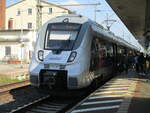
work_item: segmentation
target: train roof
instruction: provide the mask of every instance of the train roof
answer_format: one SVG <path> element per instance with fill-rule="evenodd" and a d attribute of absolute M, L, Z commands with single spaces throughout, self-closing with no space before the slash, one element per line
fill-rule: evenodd
<path fill-rule="evenodd" d="M 81 15 L 69 14 L 65 14 L 65 15 L 54 17 L 56 18 L 53 18 L 46 23 L 59 23 L 64 21 L 64 19 L 68 19 L 69 21 L 69 23 L 73 23 L 84 24 L 86 22 L 92 21 L 86 17 L 85 17 Z"/>
<path fill-rule="evenodd" d="M 104 28 L 104 27 L 97 23 L 89 19 L 88 18 L 81 15 L 71 14 L 67 14 L 65 15 L 59 16 L 52 19 L 47 22 L 46 24 L 53 23 L 61 23 L 66 19 L 68 19 L 69 23 L 73 23 L 82 24 L 89 23 L 87 24 L 91 25 L 92 30 L 94 33 L 92 34 L 99 36 L 97 37 L 102 36 L 100 37 L 111 42 L 113 42 L 117 44 L 117 45 L 121 45 L 126 47 L 129 48 L 133 49 L 137 51 L 140 51 L 141 48 L 139 46 L 135 45 L 134 45 L 131 43 L 122 38 L 117 36 L 112 32 Z"/>
<path fill-rule="evenodd" d="M 135 45 L 133 45 L 133 44 L 118 36 L 117 36 L 112 32 L 104 28 L 100 25 L 94 22 L 92 25 L 92 29 L 94 33 L 94 35 L 98 36 L 102 36 L 100 37 L 104 39 L 104 40 L 108 40 L 109 41 L 118 44 L 116 45 L 121 45 L 126 47 L 129 48 L 133 49 L 137 51 L 140 51 L 141 48 Z"/>

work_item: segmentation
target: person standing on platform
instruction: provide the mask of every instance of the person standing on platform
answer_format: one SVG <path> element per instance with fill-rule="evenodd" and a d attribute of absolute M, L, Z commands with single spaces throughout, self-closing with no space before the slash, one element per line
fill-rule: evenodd
<path fill-rule="evenodd" d="M 128 73 L 129 65 L 129 57 L 127 53 L 125 56 L 124 54 L 124 60 L 123 58 L 124 63 L 123 61 L 124 66 L 124 70 L 126 74 Z"/>
<path fill-rule="evenodd" d="M 139 64 L 138 60 L 139 56 L 138 53 L 135 53 L 134 61 L 135 65 L 136 72 L 139 73 Z"/>
<path fill-rule="evenodd" d="M 138 57 L 139 69 L 139 74 L 144 75 L 145 75 L 144 67 L 145 61 L 145 59 L 143 53 L 140 53 L 140 56 Z"/>
<path fill-rule="evenodd" d="M 149 73 L 150 65 L 150 58 L 148 54 L 146 54 L 146 59 L 145 57 L 146 62 L 145 60 L 146 73 L 147 75 Z"/>

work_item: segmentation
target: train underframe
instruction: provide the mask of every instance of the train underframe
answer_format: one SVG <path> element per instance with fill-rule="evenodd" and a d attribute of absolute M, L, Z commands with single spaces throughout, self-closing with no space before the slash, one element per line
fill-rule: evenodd
<path fill-rule="evenodd" d="M 40 86 L 47 86 L 51 89 L 56 89 L 54 90 L 61 89 L 67 89 L 67 71 L 61 70 L 57 71 L 59 70 L 49 70 L 43 69 L 42 71 L 41 69 L 39 76 L 39 80 Z"/>

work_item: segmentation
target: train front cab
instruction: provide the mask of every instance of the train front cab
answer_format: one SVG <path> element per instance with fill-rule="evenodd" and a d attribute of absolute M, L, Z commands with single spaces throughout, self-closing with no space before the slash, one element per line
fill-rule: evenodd
<path fill-rule="evenodd" d="M 81 26 L 80 24 L 64 23 L 58 23 L 54 24 L 49 24 L 45 36 L 50 38 L 39 39 L 37 43 L 37 46 L 41 45 L 45 45 L 39 49 L 35 52 L 36 56 L 33 56 L 32 62 L 30 66 L 30 80 L 33 86 L 39 86 L 47 84 L 53 86 L 58 86 L 62 87 L 62 86 L 68 89 L 76 89 L 81 88 L 86 86 L 90 83 L 89 81 L 83 82 L 87 78 L 84 76 L 85 77 L 81 76 L 84 75 L 88 72 L 89 65 L 85 62 L 88 62 L 89 55 L 87 51 L 89 51 L 88 47 L 89 42 L 88 42 L 90 39 L 89 24 L 87 23 Z M 63 36 L 61 36 L 61 33 L 55 32 L 55 31 L 59 31 L 63 32 Z M 78 33 L 74 33 L 77 29 L 81 29 L 76 32 Z M 63 40 L 66 35 L 67 39 Z M 68 35 L 72 33 L 70 32 L 73 32 L 73 35 Z M 53 40 L 50 36 L 54 36 Z M 55 67 L 51 67 L 51 65 L 55 65 Z M 56 30 L 53 32 L 51 32 L 51 30 Z M 58 38 L 61 38 L 57 40 L 54 40 Z M 74 37 L 74 40 L 70 39 Z M 71 44 L 70 46 L 67 44 Z M 54 34 L 57 33 L 57 35 Z M 73 36 L 76 35 L 76 37 Z"/>

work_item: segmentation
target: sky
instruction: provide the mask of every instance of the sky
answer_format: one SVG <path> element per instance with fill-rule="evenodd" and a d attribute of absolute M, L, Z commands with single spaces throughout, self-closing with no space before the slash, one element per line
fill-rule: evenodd
<path fill-rule="evenodd" d="M 111 31 L 115 33 L 115 35 L 119 36 L 130 42 L 136 43 L 136 40 L 132 39 L 134 38 L 132 34 L 130 33 L 126 27 L 119 18 L 113 11 L 110 7 L 105 0 L 44 0 L 46 1 L 57 4 L 86 4 L 84 3 L 88 4 L 99 3 L 101 4 L 96 7 L 97 13 L 96 11 L 96 22 L 100 24 L 104 27 L 106 28 L 106 20 L 114 20 L 112 21 L 114 22 L 110 21 L 110 23 L 113 23 L 111 27 L 110 30 Z M 94 18 L 95 12 L 94 14 L 95 10 L 95 7 L 91 5 L 92 6 L 79 6 L 67 7 L 69 6 L 65 7 L 71 10 L 71 11 L 75 11 L 78 14 L 80 14 L 89 18 L 92 20 L 95 20 Z M 19 1 L 22 1 L 20 0 L 6 0 L 6 5 L 8 6 Z"/>

